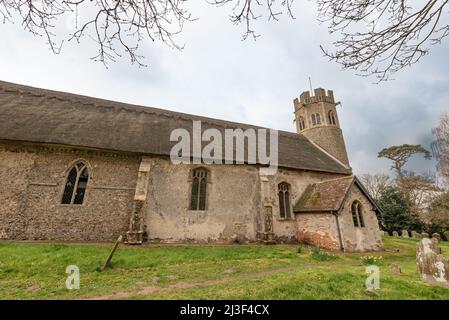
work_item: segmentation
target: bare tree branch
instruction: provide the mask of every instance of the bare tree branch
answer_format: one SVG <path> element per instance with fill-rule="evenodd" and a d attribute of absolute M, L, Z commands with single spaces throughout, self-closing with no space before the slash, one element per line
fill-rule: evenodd
<path fill-rule="evenodd" d="M 320 20 L 329 24 L 329 32 L 338 34 L 333 51 L 322 47 L 323 53 L 332 60 L 342 65 L 344 69 L 352 69 L 364 76 L 375 75 L 379 81 L 388 80 L 392 74 L 417 62 L 429 52 L 429 46 L 440 43 L 449 34 L 448 7 L 449 0 L 317 0 Z M 158 41 L 177 49 L 184 48 L 175 41 L 175 36 L 182 31 L 185 23 L 194 20 L 185 7 L 187 0 L 0 0 L 0 18 L 4 22 L 13 22 L 19 19 L 24 29 L 36 35 L 43 36 L 54 54 L 60 52 L 63 41 L 58 41 L 54 32 L 58 21 L 70 15 L 75 15 L 79 22 L 69 36 L 68 40 L 80 41 L 85 36 L 92 38 L 98 45 L 98 53 L 92 58 L 105 64 L 126 53 L 132 62 L 142 65 L 142 57 L 138 53 L 139 45 L 142 40 L 147 39 Z M 292 7 L 295 0 L 204 0 L 217 7 L 231 6 L 231 21 L 235 24 L 245 24 L 243 39 L 259 37 L 253 29 L 253 22 L 265 15 L 270 20 L 277 21 L 283 13 L 294 20 Z"/>
<path fill-rule="evenodd" d="M 250 35 L 255 39 L 259 36 L 252 28 L 252 22 L 262 17 L 256 13 L 257 8 L 267 7 L 268 12 L 268 20 L 273 20 L 278 21 L 280 15 L 282 15 L 285 11 L 290 18 L 294 19 L 292 11 L 292 5 L 294 0 L 282 0 L 280 1 L 270 0 L 205 0 L 209 3 L 221 7 L 230 4 L 234 4 L 232 10 L 231 20 L 235 25 L 243 23 L 246 25 L 246 31 L 243 36 L 243 40 L 246 40 Z"/>
<path fill-rule="evenodd" d="M 449 27 L 447 7 L 449 0 L 428 0 L 424 2 L 408 0 L 360 0 L 356 1 L 326 0 L 318 0 L 320 20 L 329 23 L 329 33 L 340 33 L 339 39 L 334 42 L 335 49 L 334 53 L 322 47 L 324 54 L 334 61 L 342 65 L 343 69 L 350 69 L 358 71 L 362 76 L 375 75 L 379 81 L 389 80 L 391 75 L 400 70 L 417 62 L 429 52 L 429 46 L 439 43 L 449 34 Z"/>
<path fill-rule="evenodd" d="M 60 53 L 62 42 L 56 43 L 54 30 L 57 19 L 75 14 L 77 19 L 87 17 L 75 29 L 67 39 L 79 41 L 87 34 L 98 44 L 98 54 L 92 58 L 105 64 L 121 56 L 121 51 L 125 52 L 133 63 L 143 66 L 141 60 L 142 56 L 138 55 L 139 44 L 146 36 L 153 41 L 158 40 L 174 48 L 179 49 L 183 47 L 174 41 L 174 37 L 182 31 L 185 22 L 194 20 L 191 16 L 183 7 L 186 0 L 61 0 L 0 0 L 0 16 L 4 22 L 13 22 L 16 18 L 20 18 L 23 28 L 35 35 L 44 36 L 52 51 L 56 54 Z M 83 17 L 78 16 L 79 10 L 83 12 Z"/>

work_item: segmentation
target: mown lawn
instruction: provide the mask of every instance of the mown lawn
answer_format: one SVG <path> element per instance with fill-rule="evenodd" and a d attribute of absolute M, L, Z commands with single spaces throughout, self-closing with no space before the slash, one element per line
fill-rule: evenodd
<path fill-rule="evenodd" d="M 303 246 L 298 254 L 299 245 L 253 246 L 153 246 L 134 247 L 122 246 L 116 251 L 111 268 L 101 272 L 97 269 L 106 258 L 112 245 L 13 243 L 0 242 L 0 299 L 211 299 L 449 299 L 449 289 L 423 283 L 416 270 L 415 259 L 416 240 L 384 237 L 385 251 L 373 254 L 311 254 L 312 248 Z M 364 292 L 367 275 L 361 257 L 368 255 L 381 256 L 380 271 L 380 288 L 378 297 L 370 297 Z M 80 290 L 70 290 L 66 288 L 66 268 L 70 264 L 80 268 Z M 402 269 L 402 275 L 390 272 L 390 264 L 396 264 Z M 449 242 L 442 242 L 443 253 L 449 258 Z"/>

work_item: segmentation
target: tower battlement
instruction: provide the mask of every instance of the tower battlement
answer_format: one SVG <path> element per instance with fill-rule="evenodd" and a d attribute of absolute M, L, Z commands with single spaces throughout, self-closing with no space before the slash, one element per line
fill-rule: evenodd
<path fill-rule="evenodd" d="M 335 104 L 334 95 L 332 90 L 327 90 L 327 94 L 325 89 L 321 88 L 317 88 L 315 89 L 314 90 L 314 95 L 311 95 L 310 91 L 305 91 L 301 93 L 299 99 L 297 98 L 294 99 L 294 103 L 296 107 L 300 107 L 302 105 L 310 104 L 320 102 L 326 102 L 330 103 Z"/>
<path fill-rule="evenodd" d="M 323 149 L 347 167 L 349 167 L 349 161 L 347 155 L 345 144 L 336 108 L 336 104 L 334 98 L 334 94 L 332 90 L 326 90 L 322 88 L 318 88 L 314 90 L 312 96 L 310 91 L 305 91 L 300 94 L 299 98 L 294 99 L 294 110 L 297 132 L 302 134 L 314 143 Z"/>

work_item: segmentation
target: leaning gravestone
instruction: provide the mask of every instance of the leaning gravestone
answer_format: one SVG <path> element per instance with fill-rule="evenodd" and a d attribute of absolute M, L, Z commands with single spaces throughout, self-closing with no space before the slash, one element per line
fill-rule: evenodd
<path fill-rule="evenodd" d="M 397 231 L 393 231 L 392 235 L 394 236 L 392 237 L 398 237 L 399 235 Z"/>
<path fill-rule="evenodd" d="M 429 238 L 429 234 L 424 232 L 422 234 L 421 232 L 421 237 L 424 238 Z"/>
<path fill-rule="evenodd" d="M 449 287 L 449 261 L 444 258 L 440 253 L 440 249 L 438 244 L 438 240 L 434 238 L 433 239 L 423 238 L 417 245 L 417 250 L 416 255 L 418 271 L 419 271 L 423 280 L 428 283 L 433 284 L 438 284 Z"/>
<path fill-rule="evenodd" d="M 441 241 L 441 237 L 440 234 L 436 233 L 433 233 L 432 236 L 432 238 L 434 238 L 438 240 L 439 241 Z"/>
<path fill-rule="evenodd" d="M 402 237 L 407 238 L 409 238 L 409 234 L 407 230 L 402 230 Z"/>
<path fill-rule="evenodd" d="M 444 231 L 446 232 L 443 232 L 444 237 L 446 241 L 449 241 L 449 231 Z"/>

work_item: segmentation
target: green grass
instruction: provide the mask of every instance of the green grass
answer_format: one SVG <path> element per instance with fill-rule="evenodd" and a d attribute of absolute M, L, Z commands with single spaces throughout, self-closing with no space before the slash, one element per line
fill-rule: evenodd
<path fill-rule="evenodd" d="M 308 247 L 302 246 L 299 254 L 297 245 L 257 246 L 144 246 L 140 247 L 120 246 L 115 255 L 110 268 L 102 272 L 97 271 L 107 256 L 112 245 L 78 244 L 0 243 L 0 299 L 74 299 L 97 298 L 127 299 L 449 299 L 449 289 L 426 284 L 422 282 L 416 270 L 415 257 L 416 240 L 384 237 L 385 251 L 376 253 L 331 254 Z M 364 293 L 366 255 L 382 257 L 379 297 L 371 298 Z M 65 270 L 68 265 L 77 265 L 80 269 L 80 290 L 67 290 L 65 286 L 66 275 Z M 393 274 L 388 270 L 393 263 L 402 268 L 402 275 Z M 442 242 L 443 254 L 449 257 L 449 244 Z"/>

